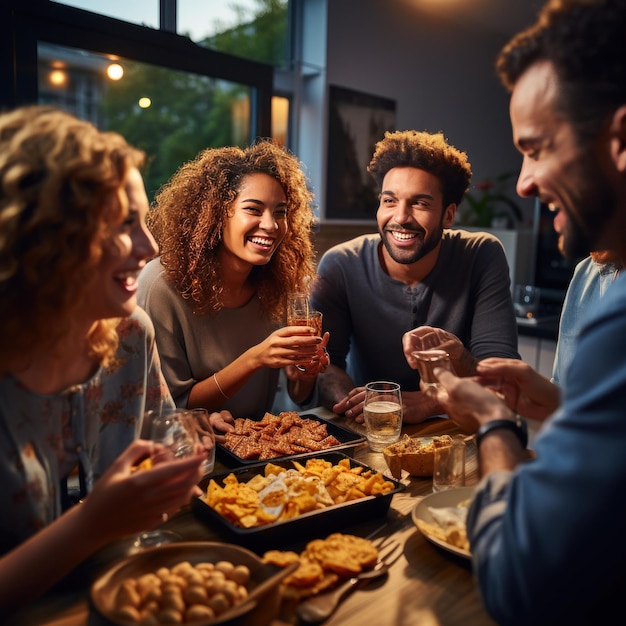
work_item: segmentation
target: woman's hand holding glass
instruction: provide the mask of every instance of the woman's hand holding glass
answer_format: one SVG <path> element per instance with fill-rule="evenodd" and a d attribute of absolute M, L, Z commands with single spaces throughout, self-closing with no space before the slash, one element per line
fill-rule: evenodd
<path fill-rule="evenodd" d="M 166 408 L 159 410 L 146 412 L 144 419 L 150 424 L 151 432 L 151 439 L 154 445 L 150 456 L 151 466 L 148 470 L 136 470 L 148 472 L 158 469 L 165 465 L 169 468 L 171 473 L 175 476 L 176 464 L 180 459 L 194 459 L 196 469 L 195 480 L 196 486 L 203 474 L 213 470 L 213 466 L 209 468 L 207 464 L 211 459 L 207 459 L 207 452 L 200 440 L 198 432 L 198 425 L 199 417 L 206 417 L 203 431 L 205 438 L 212 434 L 211 458 L 214 465 L 214 455 L 215 451 L 214 434 L 206 430 L 208 422 L 208 412 L 204 409 L 189 410 L 180 408 Z M 135 549 L 141 549 L 175 541 L 180 538 L 169 531 L 161 529 L 143 531 L 136 539 L 134 543 Z M 171 513 L 164 509 L 161 513 L 161 522 L 166 522 Z"/>
<path fill-rule="evenodd" d="M 153 529 L 195 497 L 202 494 L 197 484 L 200 479 L 200 467 L 204 457 L 201 453 L 173 460 L 162 460 L 148 469 L 137 469 L 143 461 L 154 456 L 161 446 L 147 440 L 135 440 L 96 482 L 92 490 L 76 509 L 80 509 L 80 515 L 85 515 L 87 522 L 83 525 L 97 539 L 100 545 L 123 536 Z"/>
<path fill-rule="evenodd" d="M 323 372 L 330 363 L 330 359 L 326 347 L 330 334 L 322 332 L 323 314 L 319 311 L 315 310 L 311 307 L 308 295 L 304 293 L 295 293 L 288 296 L 287 309 L 287 327 L 307 327 L 315 330 L 314 337 L 321 337 L 321 342 L 317 344 L 317 350 L 309 361 L 294 364 L 295 369 L 304 375 L 299 377 L 289 366 L 286 375 L 291 379 L 314 379 L 319 373 Z"/>
<path fill-rule="evenodd" d="M 331 334 L 327 332 L 323 334 L 321 343 L 317 344 L 317 349 L 315 354 L 307 360 L 296 365 L 289 364 L 285 369 L 286 376 L 289 380 L 314 381 L 319 374 L 324 372 L 330 363 L 330 358 L 326 348 Z"/>

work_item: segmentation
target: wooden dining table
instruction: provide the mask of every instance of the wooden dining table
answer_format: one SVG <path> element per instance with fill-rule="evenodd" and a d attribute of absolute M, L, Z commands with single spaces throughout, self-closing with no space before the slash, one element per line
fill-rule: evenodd
<path fill-rule="evenodd" d="M 432 478 L 415 478 L 404 472 L 401 481 L 406 488 L 394 494 L 386 516 L 360 521 L 353 526 L 338 528 L 338 532 L 366 536 L 371 535 L 391 537 L 402 545 L 402 555 L 392 565 L 387 575 L 353 591 L 324 623 L 328 626 L 362 626 L 369 623 L 379 626 L 417 625 L 424 626 L 481 626 L 494 624 L 482 605 L 468 559 L 448 551 L 427 540 L 414 524 L 411 513 L 420 500 L 432 492 Z M 118 560 L 126 556 L 131 543 L 131 539 L 114 542 L 89 559 L 45 596 L 13 616 L 9 625 L 96 626 L 107 624 L 89 605 L 89 588 L 94 579 Z M 233 541 L 195 515 L 188 505 L 162 526 L 178 533 L 184 541 Z M 402 430 L 412 436 L 427 436 L 458 433 L 458 427 L 444 416 L 415 425 L 405 425 Z M 382 453 L 371 451 L 366 442 L 356 446 L 352 453 L 356 460 L 391 476 Z M 477 480 L 475 445 L 467 446 L 466 484 L 474 484 Z M 299 623 L 293 607 L 286 607 L 272 626 Z M 312 413 L 346 426 L 345 418 L 339 417 L 322 408 L 302 413 Z M 280 549 L 289 549 L 287 536 L 285 546 L 274 546 Z M 218 461 L 215 471 L 225 470 Z"/>

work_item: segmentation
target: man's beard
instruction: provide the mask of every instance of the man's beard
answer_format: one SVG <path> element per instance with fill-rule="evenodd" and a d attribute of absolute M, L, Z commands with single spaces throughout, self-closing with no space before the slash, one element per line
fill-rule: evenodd
<path fill-rule="evenodd" d="M 600 250 L 606 247 L 604 241 L 607 224 L 613 216 L 618 205 L 618 199 L 614 190 L 599 166 L 592 158 L 586 158 L 581 168 L 585 173 L 583 186 L 578 190 L 576 204 L 579 213 L 575 217 L 569 209 L 561 207 L 567 216 L 567 230 L 559 238 L 559 250 L 567 259 L 576 260 L 585 257 L 592 251 Z"/>
<path fill-rule="evenodd" d="M 420 260 L 437 247 L 442 238 L 443 232 L 443 217 L 438 228 L 413 249 L 400 249 L 396 248 L 389 233 L 383 230 L 379 229 L 379 233 L 386 249 L 391 258 L 397 263 L 406 265 L 414 263 Z M 416 230 L 404 229 L 408 231 L 416 233 L 419 237 L 424 235 L 423 229 Z M 419 241 L 419 238 L 414 241 Z"/>

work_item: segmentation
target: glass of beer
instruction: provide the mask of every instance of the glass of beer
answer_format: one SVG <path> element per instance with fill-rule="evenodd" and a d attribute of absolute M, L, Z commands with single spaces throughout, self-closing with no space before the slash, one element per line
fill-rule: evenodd
<path fill-rule="evenodd" d="M 289 296 L 287 310 L 287 326 L 306 326 L 314 328 L 316 336 L 322 336 L 322 321 L 323 317 L 321 312 L 311 308 L 308 295 L 304 293 L 294 293 Z M 306 371 L 305 367 L 301 365 L 295 365 L 301 371 Z"/>
<path fill-rule="evenodd" d="M 386 381 L 377 381 L 366 384 L 366 394 L 363 411 L 366 429 L 366 435 L 370 449 L 379 452 L 385 447 L 399 440 L 401 433 L 403 411 L 401 397 L 400 385 L 394 382 Z"/>

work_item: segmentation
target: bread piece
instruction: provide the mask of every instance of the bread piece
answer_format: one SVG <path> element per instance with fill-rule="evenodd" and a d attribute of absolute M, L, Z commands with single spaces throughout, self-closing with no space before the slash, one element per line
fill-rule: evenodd
<path fill-rule="evenodd" d="M 405 434 L 399 441 L 384 448 L 383 455 L 394 478 L 398 479 L 402 478 L 402 470 L 407 471 L 411 476 L 426 477 L 433 475 L 434 453 L 435 448 L 447 447 L 452 444 L 452 438 L 448 435 L 418 438 L 412 438 Z"/>

